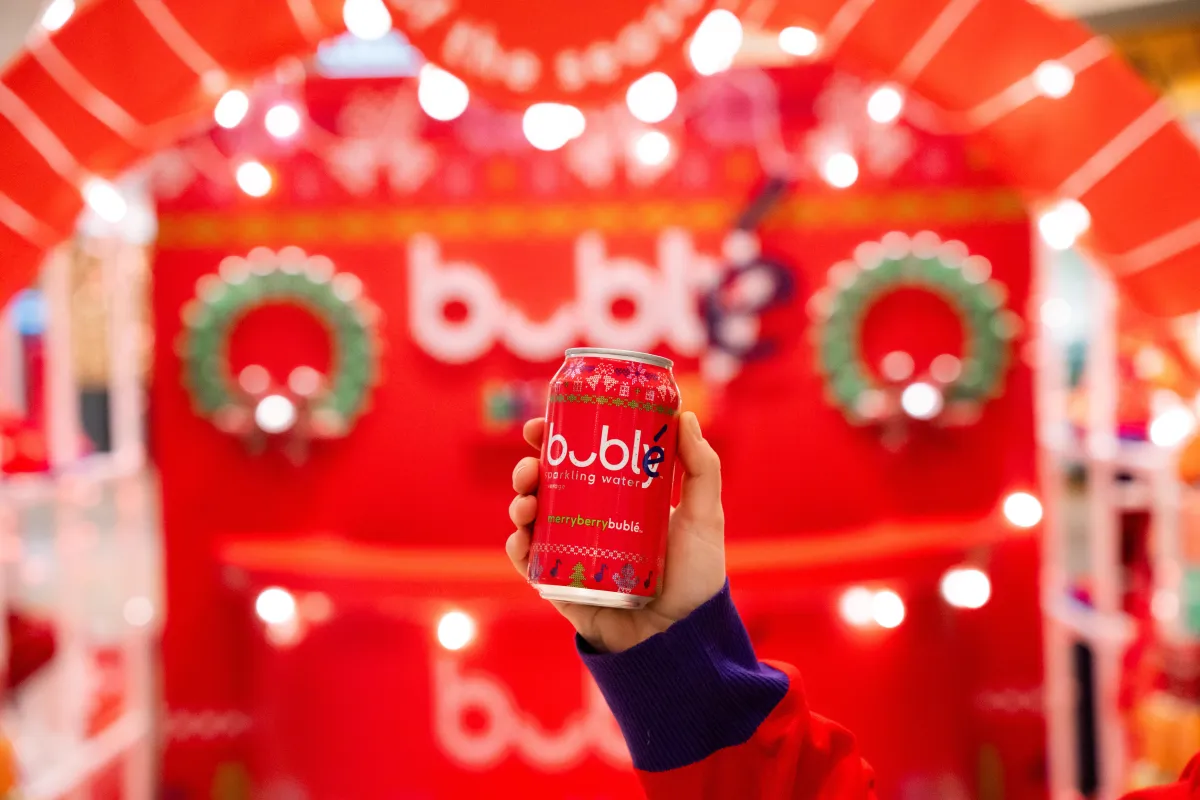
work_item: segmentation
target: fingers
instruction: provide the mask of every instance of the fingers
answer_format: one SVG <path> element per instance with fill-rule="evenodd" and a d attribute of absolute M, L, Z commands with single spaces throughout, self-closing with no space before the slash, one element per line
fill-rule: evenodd
<path fill-rule="evenodd" d="M 539 480 L 539 461 L 537 457 L 530 456 L 521 459 L 514 469 L 512 477 L 513 488 L 517 495 L 510 504 L 509 513 L 510 519 L 517 528 L 507 539 L 505 548 L 508 556 L 515 569 L 523 576 L 527 575 L 531 535 L 530 529 L 537 512 L 537 499 L 535 495 Z M 523 437 L 534 448 L 540 451 L 546 423 L 542 417 L 526 421 L 523 430 Z"/>
<path fill-rule="evenodd" d="M 723 521 L 721 501 L 721 478 L 719 457 L 710 444 L 703 438 L 697 418 L 693 412 L 685 412 L 681 415 L 678 442 L 678 457 L 684 471 L 681 496 L 678 511 L 697 521 L 712 520 L 719 529 Z"/>
<path fill-rule="evenodd" d="M 524 527 L 532 524 L 537 514 L 537 497 L 532 495 L 517 495 L 510 504 L 509 515 L 512 522 L 518 527 Z"/>
<path fill-rule="evenodd" d="M 534 418 L 529 420 L 524 424 L 523 431 L 523 437 L 531 446 L 540 451 L 542 445 L 545 429 L 545 418 Z"/>
<path fill-rule="evenodd" d="M 520 460 L 515 467 L 512 478 L 514 492 L 523 495 L 535 494 L 539 481 L 539 461 L 537 457 L 529 456 Z"/>
<path fill-rule="evenodd" d="M 528 529 L 522 528 L 513 532 L 508 538 L 505 545 L 506 553 L 514 567 L 523 577 L 527 574 L 531 535 Z"/>

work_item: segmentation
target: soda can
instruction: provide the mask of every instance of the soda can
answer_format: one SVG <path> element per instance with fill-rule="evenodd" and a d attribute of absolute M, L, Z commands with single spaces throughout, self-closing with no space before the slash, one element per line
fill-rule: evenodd
<path fill-rule="evenodd" d="M 631 609 L 641 608 L 661 593 L 676 453 L 680 396 L 669 359 L 645 353 L 597 348 L 571 348 L 550 386 L 541 458 L 537 518 L 534 523 L 528 578 L 544 598 L 580 604 Z"/>

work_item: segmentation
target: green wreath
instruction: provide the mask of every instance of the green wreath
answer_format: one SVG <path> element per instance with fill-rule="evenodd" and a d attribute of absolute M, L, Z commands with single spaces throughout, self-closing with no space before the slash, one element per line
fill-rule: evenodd
<path fill-rule="evenodd" d="M 888 294 L 902 288 L 923 288 L 943 298 L 959 316 L 964 330 L 963 356 L 958 375 L 941 386 L 946 407 L 979 406 L 1001 393 L 1010 357 L 1011 343 L 1020 327 L 1019 317 L 1005 307 L 1005 287 L 988 278 L 991 266 L 981 257 L 948 257 L 958 248 L 924 247 L 920 256 L 909 253 L 896 255 L 897 247 L 886 239 L 883 244 L 870 243 L 873 248 L 855 264 L 840 264 L 831 271 L 830 285 L 814 297 L 813 313 L 817 318 L 816 345 L 819 370 L 825 378 L 828 399 L 854 424 L 865 424 L 875 419 L 863 409 L 864 398 L 876 396 L 882 385 L 861 354 L 861 325 L 872 305 Z"/>
<path fill-rule="evenodd" d="M 198 280 L 196 297 L 183 308 L 184 329 L 179 341 L 184 365 L 184 379 L 197 413 L 211 419 L 224 429 L 233 430 L 238 424 L 222 424 L 231 415 L 242 421 L 250 419 L 245 412 L 252 399 L 231 373 L 228 360 L 229 337 L 237 322 L 246 314 L 266 304 L 289 303 L 307 308 L 324 324 L 332 339 L 332 369 L 308 400 L 315 434 L 328 437 L 344 436 L 367 405 L 371 389 L 378 381 L 380 347 L 376 329 L 378 309 L 362 296 L 361 281 L 350 273 L 334 273 L 331 261 L 322 257 L 307 257 L 301 252 L 282 251 L 279 255 L 261 249 L 251 253 L 249 260 L 230 258 L 222 262 L 220 276 L 209 275 Z"/>

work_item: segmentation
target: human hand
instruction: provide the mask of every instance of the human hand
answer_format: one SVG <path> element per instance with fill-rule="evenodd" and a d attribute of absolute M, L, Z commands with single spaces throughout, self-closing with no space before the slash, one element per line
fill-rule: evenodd
<path fill-rule="evenodd" d="M 617 609 L 551 601 L 586 641 L 599 651 L 620 653 L 679 621 L 722 589 L 725 581 L 724 528 L 719 457 L 708 442 L 704 439 L 694 412 L 682 413 L 678 441 L 678 462 L 684 471 L 680 503 L 670 514 L 663 594 L 639 610 Z M 507 539 L 506 552 L 517 570 L 524 576 L 527 572 L 533 520 L 538 516 L 536 491 L 540 474 L 538 457 L 521 458 L 513 472 L 513 487 L 517 494 L 508 511 L 517 530 Z M 540 452 L 545 430 L 545 420 L 539 417 L 526 422 L 523 433 L 527 442 Z"/>

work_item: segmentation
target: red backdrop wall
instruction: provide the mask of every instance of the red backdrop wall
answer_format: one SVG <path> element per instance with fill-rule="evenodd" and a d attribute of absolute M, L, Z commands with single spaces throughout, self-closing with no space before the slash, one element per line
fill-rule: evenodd
<path fill-rule="evenodd" d="M 865 127 L 845 112 L 866 89 L 852 78 L 817 69 L 737 76 L 697 87 L 669 132 L 677 147 L 662 171 L 638 167 L 626 154 L 631 131 L 600 116 L 562 153 L 536 154 L 523 142 L 518 118 L 474 106 L 455 124 L 435 123 L 420 114 L 411 87 L 382 82 L 311 81 L 302 91 L 311 119 L 296 143 L 273 143 L 254 124 L 200 138 L 158 159 L 161 223 L 154 289 L 157 341 L 152 409 L 155 451 L 162 478 L 169 607 L 164 656 L 168 707 L 174 717 L 211 713 L 252 721 L 209 737 L 180 738 L 168 749 L 168 781 L 185 797 L 207 797 L 214 780 L 230 782 L 230 764 L 249 764 L 260 787 L 296 781 L 314 798 L 453 797 L 488 785 L 496 797 L 530 793 L 531 781 L 552 780 L 536 797 L 623 797 L 631 780 L 596 753 L 554 778 L 518 752 L 485 769 L 465 769 L 436 736 L 436 660 L 428 625 L 448 603 L 470 604 L 483 621 L 483 639 L 465 659 L 506 685 L 516 708 L 551 732 L 584 706 L 567 631 L 492 562 L 508 529 L 509 471 L 524 449 L 513 429 L 484 418 L 487 387 L 516 380 L 543 381 L 554 371 L 557 347 L 532 360 L 539 337 L 515 335 L 458 364 L 431 353 L 415 320 L 425 311 L 412 250 L 419 233 L 436 242 L 435 274 L 467 261 L 491 282 L 511 321 L 514 308 L 536 323 L 563 309 L 563 326 L 581 325 L 581 282 L 632 259 L 655 284 L 653 307 L 632 309 L 645 324 L 648 347 L 677 357 L 681 384 L 723 457 L 730 546 L 769 539 L 838 541 L 838 568 L 818 576 L 804 557 L 734 579 L 760 644 L 808 669 L 817 708 L 859 725 L 889 797 L 916 797 L 904 785 L 947 777 L 971 785 L 982 738 L 962 735 L 979 724 L 1004 741 L 1010 770 L 1036 772 L 1037 715 L 1003 723 L 981 717 L 976 694 L 1040 684 L 1032 540 L 995 547 L 992 559 L 1009 564 L 992 607 L 966 619 L 950 616 L 934 595 L 939 571 L 959 559 L 1006 492 L 1034 486 L 1031 383 L 1019 340 L 1005 391 L 970 429 L 917 431 L 905 451 L 887 454 L 872 430 L 852 428 L 827 404 L 813 361 L 805 303 L 831 266 L 889 231 L 931 230 L 988 259 L 1014 310 L 1023 316 L 1029 293 L 1031 243 L 1020 203 L 963 143 L 900 125 L 888 131 Z M 350 437 L 316 444 L 307 463 L 293 467 L 276 448 L 256 457 L 194 413 L 179 376 L 180 309 L 222 258 L 295 245 L 357 275 L 384 315 L 383 379 Z M 798 296 L 760 320 L 776 351 L 718 391 L 700 377 L 699 276 L 717 267 L 724 233 L 764 180 L 761 159 L 780 143 L 797 154 L 798 179 L 761 228 L 762 250 L 794 275 Z M 436 581 L 361 580 L 267 563 L 224 563 L 217 544 L 248 537 L 291 541 L 317 532 L 362 543 L 439 550 L 435 564 Z M 911 292 L 882 303 L 865 322 L 864 349 L 873 360 L 894 349 L 911 352 L 919 367 L 960 345 L 956 318 L 947 309 Z M 280 378 L 300 363 L 321 367 L 330 355 L 319 328 L 296 313 L 271 308 L 248 317 L 233 337 L 231 360 L 264 364 Z M 289 649 L 269 647 L 248 616 L 254 590 L 270 581 L 331 596 L 336 613 Z M 850 580 L 883 579 L 906 588 L 911 620 L 898 630 L 864 639 L 846 631 L 832 614 L 837 594 Z M 933 557 L 879 559 L 853 545 L 864 526 L 951 530 L 963 523 L 963 546 Z M 205 164 L 252 155 L 272 168 L 278 189 L 262 200 L 247 199 Z M 860 151 L 864 175 L 851 191 L 833 191 L 815 177 L 821 151 L 835 145 Z M 607 264 L 580 267 L 581 236 L 599 235 Z M 1023 656 L 999 669 L 989 654 L 1012 651 L 1013 636 Z M 838 683 L 843 664 L 851 664 L 862 685 Z M 687 262 L 671 284 L 671 259 Z M 580 333 L 571 344 L 605 344 Z"/>

